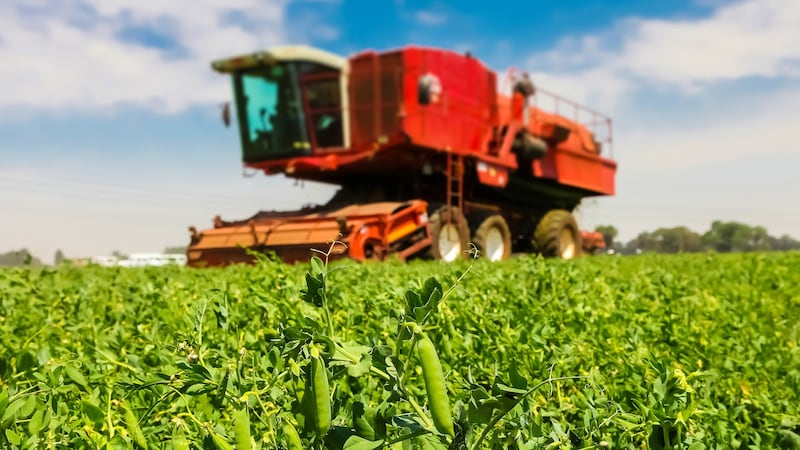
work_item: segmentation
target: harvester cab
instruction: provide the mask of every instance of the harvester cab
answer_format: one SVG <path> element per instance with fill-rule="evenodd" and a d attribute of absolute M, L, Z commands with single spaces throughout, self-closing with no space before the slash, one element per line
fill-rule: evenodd
<path fill-rule="evenodd" d="M 343 70 L 346 66 L 345 59 L 324 51 L 302 46 L 291 46 L 216 61 L 211 65 L 216 71 L 232 75 L 235 114 L 237 118 L 242 148 L 242 158 L 245 163 L 251 163 L 310 155 L 316 150 L 325 151 L 340 150 L 349 146 L 347 118 L 342 112 L 347 110 L 346 80 Z"/>

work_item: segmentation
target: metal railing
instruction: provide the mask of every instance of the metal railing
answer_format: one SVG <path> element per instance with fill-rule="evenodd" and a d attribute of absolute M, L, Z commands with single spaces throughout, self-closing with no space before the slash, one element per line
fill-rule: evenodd
<path fill-rule="evenodd" d="M 613 159 L 613 123 L 611 118 L 606 115 L 553 92 L 541 88 L 534 83 L 535 92 L 529 99 L 528 106 L 535 108 L 531 113 L 535 115 L 538 110 L 564 117 L 584 126 L 591 132 L 594 138 L 601 146 L 600 152 Z M 508 70 L 499 91 L 510 94 L 513 87 L 512 82 L 515 78 L 514 75 L 524 73 L 512 67 Z"/>

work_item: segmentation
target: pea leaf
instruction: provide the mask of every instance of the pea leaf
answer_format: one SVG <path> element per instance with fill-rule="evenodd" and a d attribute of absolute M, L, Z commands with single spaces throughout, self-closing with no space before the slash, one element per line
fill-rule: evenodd
<path fill-rule="evenodd" d="M 778 437 L 776 443 L 781 449 L 786 450 L 800 450 L 800 436 L 792 431 L 788 430 L 778 430 Z"/>
<path fill-rule="evenodd" d="M 37 397 L 34 395 L 29 395 L 20 409 L 17 417 L 22 418 L 27 418 L 33 413 L 36 408 L 37 404 Z"/>
<path fill-rule="evenodd" d="M 92 403 L 85 400 L 81 402 L 81 408 L 84 414 L 91 420 L 96 423 L 102 423 L 105 418 L 105 413 L 99 407 Z"/>
<path fill-rule="evenodd" d="M 311 259 L 311 266 L 313 275 L 320 275 L 324 274 L 324 264 L 321 258 L 315 255 Z"/>
<path fill-rule="evenodd" d="M 78 371 L 78 369 L 71 365 L 65 365 L 64 368 L 65 373 L 69 379 L 86 389 L 88 389 L 88 385 L 86 380 L 84 376 Z"/>
<path fill-rule="evenodd" d="M 8 441 L 17 446 L 19 446 L 20 445 L 22 436 L 15 432 L 14 430 L 10 429 L 6 429 L 5 434 Z"/>
<path fill-rule="evenodd" d="M 424 284 L 420 296 L 424 301 L 425 304 L 433 308 L 436 307 L 442 298 L 443 292 L 441 283 L 434 277 L 429 277 Z"/>
<path fill-rule="evenodd" d="M 8 404 L 9 399 L 8 392 L 4 387 L 0 392 L 0 415 L 1 417 L 4 413 Z"/>
<path fill-rule="evenodd" d="M 36 367 L 36 359 L 32 353 L 28 351 L 23 351 L 18 354 L 17 359 L 17 372 L 26 372 Z"/>
<path fill-rule="evenodd" d="M 31 435 L 37 434 L 41 428 L 44 415 L 44 409 L 38 409 L 33 415 L 28 423 L 28 430 Z"/>
<path fill-rule="evenodd" d="M 346 450 L 372 450 L 380 447 L 384 444 L 384 440 L 376 441 L 371 441 L 363 438 L 356 435 L 352 435 L 354 436 L 349 437 L 345 443 L 343 448 Z"/>

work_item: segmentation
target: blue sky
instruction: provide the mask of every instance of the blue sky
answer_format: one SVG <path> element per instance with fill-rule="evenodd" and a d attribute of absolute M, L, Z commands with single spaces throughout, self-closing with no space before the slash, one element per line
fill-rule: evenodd
<path fill-rule="evenodd" d="M 0 4 L 0 83 L 0 205 L 6 219 L 0 238 L 0 251 L 26 247 L 47 261 L 59 247 L 69 256 L 161 250 L 166 245 L 186 245 L 188 225 L 209 226 L 214 215 L 241 219 L 260 209 L 291 209 L 310 202 L 325 202 L 333 188 L 260 175 L 243 177 L 237 132 L 220 124 L 217 105 L 230 99 L 228 80 L 209 70 L 211 60 L 281 44 L 304 43 L 345 55 L 365 49 L 385 49 L 416 43 L 469 51 L 500 72 L 512 65 L 530 71 L 537 85 L 606 112 L 615 120 L 614 156 L 619 163 L 617 196 L 585 202 L 577 216 L 585 229 L 607 222 L 616 225 L 625 241 L 656 227 L 684 225 L 702 233 L 715 218 L 764 225 L 774 235 L 788 233 L 800 239 L 800 183 L 796 174 L 800 156 L 796 134 L 800 122 L 800 3 L 795 0 L 563 1 L 449 2 L 338 0 L 234 0 L 226 1 L 92 0 L 13 0 Z"/>

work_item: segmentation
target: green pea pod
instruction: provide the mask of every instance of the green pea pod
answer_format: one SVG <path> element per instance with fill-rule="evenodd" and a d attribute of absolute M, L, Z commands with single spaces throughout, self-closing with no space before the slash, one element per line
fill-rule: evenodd
<path fill-rule="evenodd" d="M 354 427 L 358 435 L 368 440 L 375 440 L 376 436 L 375 430 L 373 426 L 373 421 L 375 417 L 375 410 L 372 408 L 368 408 L 363 402 L 357 402 L 353 404 L 353 419 Z"/>
<path fill-rule="evenodd" d="M 282 428 L 284 435 L 285 440 L 284 444 L 287 446 L 288 450 L 303 450 L 302 442 L 298 433 L 295 427 L 289 422 L 285 422 Z"/>
<path fill-rule="evenodd" d="M 188 441 L 183 431 L 180 427 L 176 427 L 173 432 L 172 441 L 172 445 L 174 450 L 189 450 L 190 448 Z"/>
<path fill-rule="evenodd" d="M 221 436 L 212 430 L 210 428 L 209 431 L 210 435 L 214 444 L 218 450 L 234 450 L 232 446 Z"/>
<path fill-rule="evenodd" d="M 233 412 L 234 431 L 236 444 L 237 450 L 251 449 L 250 434 L 250 419 L 249 414 L 246 408 Z"/>
<path fill-rule="evenodd" d="M 310 393 L 314 402 L 313 406 L 314 414 L 314 427 L 315 431 L 320 438 L 327 433 L 331 425 L 331 410 L 329 385 L 326 368 L 321 357 L 312 357 L 310 378 L 312 391 Z"/>
<path fill-rule="evenodd" d="M 127 429 L 136 446 L 143 449 L 147 449 L 148 448 L 146 440 L 144 435 L 141 429 L 138 424 L 138 420 L 133 413 L 131 409 L 126 406 L 124 408 L 124 417 L 126 424 Z"/>
<path fill-rule="evenodd" d="M 426 335 L 421 333 L 417 345 L 418 354 L 421 362 L 424 381 L 428 398 L 429 406 L 436 429 L 440 432 L 454 437 L 454 429 L 446 387 L 445 380 L 441 364 L 434 345 Z"/>

